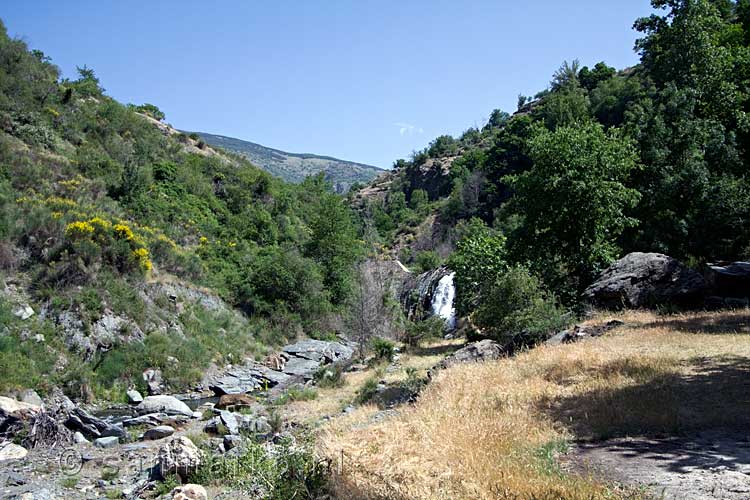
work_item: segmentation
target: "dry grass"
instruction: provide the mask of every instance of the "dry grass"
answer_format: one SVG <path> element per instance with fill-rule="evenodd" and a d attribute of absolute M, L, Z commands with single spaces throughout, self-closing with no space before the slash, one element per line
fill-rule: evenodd
<path fill-rule="evenodd" d="M 489 364 L 457 366 L 442 373 L 424 392 L 417 404 L 395 416 L 372 424 L 371 409 L 364 408 L 348 416 L 332 420 L 324 430 L 322 439 L 324 451 L 335 458 L 345 457 L 342 469 L 332 482 L 337 498 L 428 499 L 569 499 L 639 498 L 645 493 L 617 488 L 589 477 L 567 475 L 560 471 L 553 456 L 563 443 L 580 438 L 603 438 L 616 435 L 668 435 L 719 426 L 747 426 L 750 422 L 750 311 L 729 313 L 707 313 L 660 317 L 646 312 L 631 312 L 615 316 L 627 323 L 601 338 L 555 347 L 541 347 L 514 357 Z"/>
<path fill-rule="evenodd" d="M 364 384 L 366 380 L 375 375 L 377 369 L 373 368 L 362 371 L 344 374 L 344 386 L 335 388 L 319 388 L 316 400 L 291 402 L 280 410 L 283 417 L 288 420 L 313 425 L 319 422 L 323 417 L 339 415 L 344 407 L 352 403 L 359 388 Z M 445 353 L 458 349 L 462 344 L 462 340 L 439 340 L 426 345 L 416 353 L 406 353 L 402 355 L 392 371 L 387 371 L 379 378 L 390 384 L 405 380 L 407 376 L 406 369 L 411 368 L 415 369 L 419 377 L 425 377 L 427 370 L 436 364 L 444 357 Z M 370 406 L 368 413 L 375 413 L 377 409 Z"/>

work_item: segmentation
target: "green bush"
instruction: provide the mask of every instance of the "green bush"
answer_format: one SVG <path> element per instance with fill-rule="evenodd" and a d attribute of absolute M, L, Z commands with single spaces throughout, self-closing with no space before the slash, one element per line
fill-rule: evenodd
<path fill-rule="evenodd" d="M 379 381 L 377 377 L 369 377 L 364 383 L 357 391 L 355 398 L 355 403 L 361 405 L 365 404 L 373 399 L 373 398 L 377 393 L 377 389 Z"/>
<path fill-rule="evenodd" d="M 314 375 L 314 378 L 316 385 L 322 388 L 334 388 L 343 386 L 345 382 L 343 375 L 343 370 L 341 366 L 337 364 L 331 365 L 324 365 L 319 368 Z"/>
<path fill-rule="evenodd" d="M 371 341 L 371 347 L 377 359 L 381 361 L 392 361 L 395 351 L 395 346 L 393 342 L 387 339 L 379 337 L 374 337 Z"/>
<path fill-rule="evenodd" d="M 445 323 L 443 319 L 435 316 L 433 316 L 421 321 L 408 321 L 405 328 L 402 338 L 403 343 L 412 348 L 417 347 L 426 340 L 439 338 L 445 333 Z"/>
<path fill-rule="evenodd" d="M 483 331 L 484 336 L 497 340 L 501 344 L 513 349 L 531 346 L 545 339 L 551 334 L 565 326 L 567 319 L 564 311 L 557 303 L 555 297 L 544 290 L 539 279 L 532 275 L 524 266 L 514 266 L 491 282 L 486 284 L 482 292 L 482 301 L 473 316 L 474 324 Z"/>
<path fill-rule="evenodd" d="M 440 258 L 435 251 L 429 250 L 425 250 L 427 251 L 422 251 L 417 254 L 414 260 L 416 269 L 418 273 L 426 272 L 434 269 L 440 266 L 441 262 Z"/>

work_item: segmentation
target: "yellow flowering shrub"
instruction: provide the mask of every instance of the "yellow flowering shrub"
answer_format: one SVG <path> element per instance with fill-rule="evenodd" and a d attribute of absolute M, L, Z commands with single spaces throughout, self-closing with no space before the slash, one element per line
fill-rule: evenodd
<path fill-rule="evenodd" d="M 93 234 L 95 229 L 93 225 L 86 221 L 75 221 L 68 224 L 65 229 L 65 234 L 70 237 L 85 237 L 89 236 Z"/>
<path fill-rule="evenodd" d="M 153 267 L 149 257 L 149 253 L 148 249 L 142 247 L 136 249 L 132 252 L 134 256 L 138 262 L 140 267 L 145 271 L 150 271 Z"/>
<path fill-rule="evenodd" d="M 45 205 L 51 209 L 59 211 L 64 211 L 72 209 L 77 207 L 78 203 L 74 200 L 68 198 L 64 198 L 57 196 L 48 196 L 44 201 Z"/>

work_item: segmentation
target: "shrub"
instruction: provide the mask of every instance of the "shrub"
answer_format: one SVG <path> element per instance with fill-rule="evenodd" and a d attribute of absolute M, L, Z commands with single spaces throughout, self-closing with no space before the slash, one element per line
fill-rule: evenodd
<path fill-rule="evenodd" d="M 424 340 L 432 338 L 440 338 L 445 330 L 445 324 L 444 320 L 436 316 L 432 316 L 422 321 L 411 321 L 407 322 L 402 339 L 405 344 L 410 347 L 418 347 Z"/>
<path fill-rule="evenodd" d="M 374 337 L 371 341 L 371 346 L 374 352 L 377 359 L 383 361 L 392 361 L 395 351 L 395 347 L 394 343 L 387 339 L 380 337 Z"/>
<path fill-rule="evenodd" d="M 345 382 L 343 376 L 343 370 L 340 365 L 334 364 L 336 365 L 324 365 L 319 368 L 314 375 L 314 380 L 317 385 L 322 388 L 334 388 L 343 386 Z"/>
<path fill-rule="evenodd" d="M 378 382 L 378 378 L 374 377 L 369 377 L 364 383 L 357 391 L 355 399 L 355 403 L 361 405 L 366 403 L 373 399 L 373 397 L 377 394 Z"/>
<path fill-rule="evenodd" d="M 414 260 L 418 272 L 425 272 L 436 268 L 440 266 L 441 262 L 440 258 L 435 251 L 430 250 L 428 251 L 422 251 L 417 254 Z"/>
<path fill-rule="evenodd" d="M 512 349 L 534 345 L 555 331 L 565 326 L 566 316 L 563 309 L 558 305 L 555 297 L 544 290 L 539 279 L 534 276 L 523 266 L 515 266 L 486 285 L 482 291 L 483 300 L 473 316 L 474 322 L 483 332 L 485 336 L 492 338 Z"/>

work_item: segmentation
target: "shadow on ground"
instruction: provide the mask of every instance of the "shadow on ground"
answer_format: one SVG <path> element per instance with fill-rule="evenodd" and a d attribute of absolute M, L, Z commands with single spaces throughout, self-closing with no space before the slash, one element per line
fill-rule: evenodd
<path fill-rule="evenodd" d="M 637 325 L 637 328 L 667 328 L 686 333 L 726 334 L 729 333 L 750 334 L 750 311 L 728 315 L 724 314 L 708 313 L 683 318 L 677 317 L 670 317 L 663 320 L 659 320 L 643 325 Z"/>

